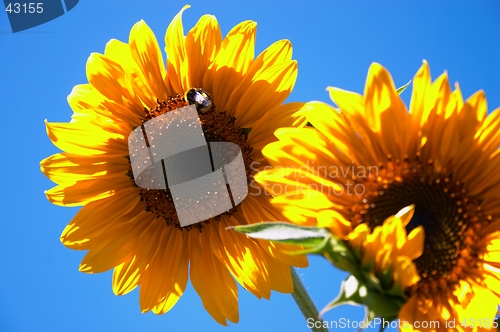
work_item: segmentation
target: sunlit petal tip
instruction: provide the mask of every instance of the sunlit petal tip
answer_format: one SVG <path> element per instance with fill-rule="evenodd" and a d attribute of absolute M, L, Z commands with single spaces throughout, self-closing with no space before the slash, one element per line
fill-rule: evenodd
<path fill-rule="evenodd" d="M 369 70 L 367 76 L 365 87 L 365 93 L 364 91 L 365 96 L 369 95 L 369 92 L 373 89 L 375 84 L 380 85 L 384 85 L 388 87 L 395 93 L 395 86 L 391 75 L 385 67 L 380 64 L 375 62 L 370 65 Z"/>
<path fill-rule="evenodd" d="M 201 17 L 200 18 L 198 22 L 190 31 L 192 33 L 202 34 L 204 29 L 213 29 L 220 30 L 219 24 L 217 19 L 215 15 L 210 14 L 206 14 Z"/>
<path fill-rule="evenodd" d="M 422 225 L 419 225 L 419 226 L 412 230 L 408 236 L 408 242 L 412 244 L 412 253 L 407 254 L 412 260 L 417 258 L 421 256 L 423 253 L 425 237 L 425 230 Z"/>
<path fill-rule="evenodd" d="M 232 35 L 239 34 L 250 35 L 255 34 L 256 26 L 257 28 L 257 23 L 254 21 L 250 20 L 246 20 L 238 24 L 231 29 L 227 35 L 228 37 Z"/>
<path fill-rule="evenodd" d="M 146 29 L 152 32 L 151 28 L 148 25 L 145 21 L 146 20 L 141 19 L 133 25 L 130 31 L 129 36 L 129 43 L 131 43 L 132 39 L 139 34 L 145 29 Z"/>
<path fill-rule="evenodd" d="M 411 205 L 406 207 L 402 209 L 395 215 L 397 219 L 398 218 L 401 219 L 403 226 L 406 226 L 409 222 L 413 216 L 415 209 L 415 205 L 413 204 Z"/>
<path fill-rule="evenodd" d="M 280 59 L 282 61 L 292 60 L 292 53 L 293 49 L 291 41 L 287 39 L 282 39 L 275 42 L 268 47 L 265 51 L 266 52 L 273 55 L 278 54 L 282 55 Z"/>
<path fill-rule="evenodd" d="M 291 49 L 292 47 L 292 42 L 288 39 L 282 39 L 277 41 L 270 46 L 268 47 L 273 47 L 273 46 L 285 49 Z"/>
<path fill-rule="evenodd" d="M 417 72 L 417 75 L 422 72 L 430 72 L 430 67 L 428 61 L 425 59 L 422 60 L 422 64 L 421 66 Z"/>
<path fill-rule="evenodd" d="M 174 29 L 178 29 L 179 27 L 178 28 L 179 24 L 181 29 L 182 29 L 182 16 L 185 10 L 190 8 L 192 7 L 188 4 L 186 4 L 176 15 L 169 25 L 167 29 L 167 35 L 171 33 Z"/>
<path fill-rule="evenodd" d="M 85 264 L 80 264 L 79 267 L 79 272 L 90 273 L 92 272 L 88 272 L 91 270 L 91 267 Z"/>
<path fill-rule="evenodd" d="M 368 77 L 371 73 L 375 74 L 381 71 L 386 71 L 385 67 L 381 65 L 382 64 L 376 62 L 372 62 L 370 65 L 369 69 L 368 73 L 369 71 Z"/>
<path fill-rule="evenodd" d="M 380 64 L 376 62 L 374 62 L 370 65 L 367 76 L 367 80 L 372 77 L 377 77 L 377 79 L 386 79 L 387 77 L 391 77 L 390 73 L 388 71 L 385 67 Z"/>

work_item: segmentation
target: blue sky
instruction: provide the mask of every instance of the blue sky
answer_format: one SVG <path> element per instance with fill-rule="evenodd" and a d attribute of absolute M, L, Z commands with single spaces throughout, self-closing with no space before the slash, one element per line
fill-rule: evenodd
<path fill-rule="evenodd" d="M 88 275 L 78 272 L 78 266 L 85 253 L 64 248 L 58 236 L 78 209 L 52 206 L 42 192 L 54 185 L 39 172 L 39 161 L 57 151 L 46 136 L 43 120 L 68 121 L 72 113 L 65 100 L 74 85 L 86 82 L 85 64 L 90 52 L 103 52 L 106 43 L 111 37 L 126 41 L 132 24 L 143 18 L 156 34 L 163 50 L 164 32 L 170 21 L 186 2 L 180 1 L 117 1 L 82 0 L 72 11 L 50 22 L 23 32 L 12 34 L 6 13 L 0 13 L 0 101 L 5 137 L 1 140 L 3 185 L 0 203 L 0 248 L 1 260 L 0 331 L 65 330 L 182 331 L 308 331 L 306 324 L 290 295 L 273 293 L 271 301 L 259 300 L 240 289 L 240 322 L 226 328 L 219 325 L 204 311 L 200 300 L 190 285 L 178 304 L 166 315 L 140 314 L 137 290 L 121 298 L 112 294 L 110 273 Z M 288 101 L 329 100 L 325 88 L 329 85 L 362 92 L 369 64 L 377 61 L 390 70 L 397 86 L 402 85 L 412 78 L 424 59 L 429 60 L 433 79 L 447 69 L 451 83 L 459 82 L 465 97 L 480 89 L 485 90 L 490 111 L 500 106 L 500 1 L 405 1 L 298 1 L 190 1 L 192 8 L 184 13 L 185 31 L 193 26 L 200 16 L 207 13 L 216 15 L 224 33 L 239 22 L 248 19 L 258 22 L 256 50 L 260 52 L 277 39 L 290 39 L 294 47 L 294 57 L 299 63 L 298 81 Z M 333 268 L 323 259 L 313 257 L 309 268 L 298 271 L 318 307 L 323 307 L 337 294 L 340 283 L 346 276 Z M 345 306 L 335 309 L 324 317 L 328 320 L 348 319 L 359 320 L 363 318 L 363 309 Z M 403 99 L 408 103 L 410 94 L 407 90 Z"/>

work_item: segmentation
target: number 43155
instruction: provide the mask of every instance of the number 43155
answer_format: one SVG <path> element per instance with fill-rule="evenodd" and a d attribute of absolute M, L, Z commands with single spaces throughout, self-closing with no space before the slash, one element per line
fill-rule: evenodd
<path fill-rule="evenodd" d="M 43 3 L 9 3 L 6 8 L 6 10 L 9 14 L 12 13 L 16 14 L 23 13 L 27 13 L 32 14 L 37 13 L 39 14 L 43 12 Z"/>

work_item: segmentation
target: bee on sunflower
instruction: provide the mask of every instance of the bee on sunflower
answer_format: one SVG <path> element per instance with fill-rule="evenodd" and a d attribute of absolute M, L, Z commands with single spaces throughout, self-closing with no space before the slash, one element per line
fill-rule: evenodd
<path fill-rule="evenodd" d="M 41 171 L 58 185 L 45 193 L 49 201 L 59 206 L 83 206 L 61 234 L 61 242 L 69 248 L 88 251 L 80 266 L 80 272 L 98 273 L 113 269 L 112 284 L 115 295 L 123 295 L 140 286 L 140 308 L 142 312 L 152 311 L 157 314 L 164 314 L 172 308 L 183 294 L 189 276 L 206 309 L 219 324 L 239 321 L 237 282 L 257 297 L 269 299 L 272 290 L 288 293 L 294 291 L 290 266 L 307 267 L 307 258 L 286 255 L 290 246 L 251 239 L 244 235 L 226 231 L 226 227 L 256 223 L 266 220 L 278 220 L 280 214 L 256 188 L 260 187 L 254 181 L 252 163 L 257 162 L 263 167 L 267 164 L 261 152 L 262 147 L 273 140 L 272 133 L 280 126 L 292 125 L 291 115 L 302 107 L 303 103 L 283 103 L 293 88 L 297 75 L 297 62 L 292 59 L 292 47 L 287 39 L 273 44 L 255 58 L 254 53 L 256 22 L 244 21 L 237 25 L 223 38 L 216 17 L 205 14 L 185 36 L 181 16 L 186 5 L 175 17 L 168 27 L 165 37 L 166 65 L 154 34 L 144 21 L 137 22 L 131 30 L 128 43 L 112 39 L 107 43 L 104 54 L 92 53 L 87 62 L 86 71 L 89 84 L 76 85 L 67 99 L 74 115 L 69 123 L 46 123 L 48 137 L 62 151 L 41 161 Z M 194 103 L 200 114 L 199 118 L 207 141 L 233 142 L 241 148 L 245 165 L 249 194 L 242 203 L 219 216 L 181 228 L 170 191 L 140 188 L 135 185 L 131 169 L 127 138 L 134 129 L 150 119 Z"/>

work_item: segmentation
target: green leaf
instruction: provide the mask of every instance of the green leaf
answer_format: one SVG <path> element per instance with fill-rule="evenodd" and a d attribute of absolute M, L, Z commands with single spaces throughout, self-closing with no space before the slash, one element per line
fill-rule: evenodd
<path fill-rule="evenodd" d="M 328 243 L 324 248 L 323 254 L 332 264 L 338 268 L 349 272 L 357 277 L 359 274 L 359 268 L 357 260 L 354 256 L 349 248 L 344 241 L 332 234 L 329 239 Z"/>
<path fill-rule="evenodd" d="M 309 247 L 316 247 L 322 244 L 325 238 L 330 237 L 330 233 L 326 229 L 314 227 L 305 227 L 283 222 L 265 222 L 262 223 L 229 227 L 226 229 L 232 229 L 238 232 L 243 233 L 252 238 L 262 239 L 272 241 L 290 244 L 294 244 Z"/>
<path fill-rule="evenodd" d="M 340 292 L 338 296 L 320 311 L 319 316 L 322 317 L 325 313 L 338 306 L 346 304 L 354 305 L 358 306 L 362 304 L 361 299 L 359 295 L 360 282 L 352 275 L 342 282 Z"/>
<path fill-rule="evenodd" d="M 400 95 L 407 89 L 411 82 L 411 80 L 409 81 L 404 85 L 400 87 L 396 90 L 399 95 Z"/>

